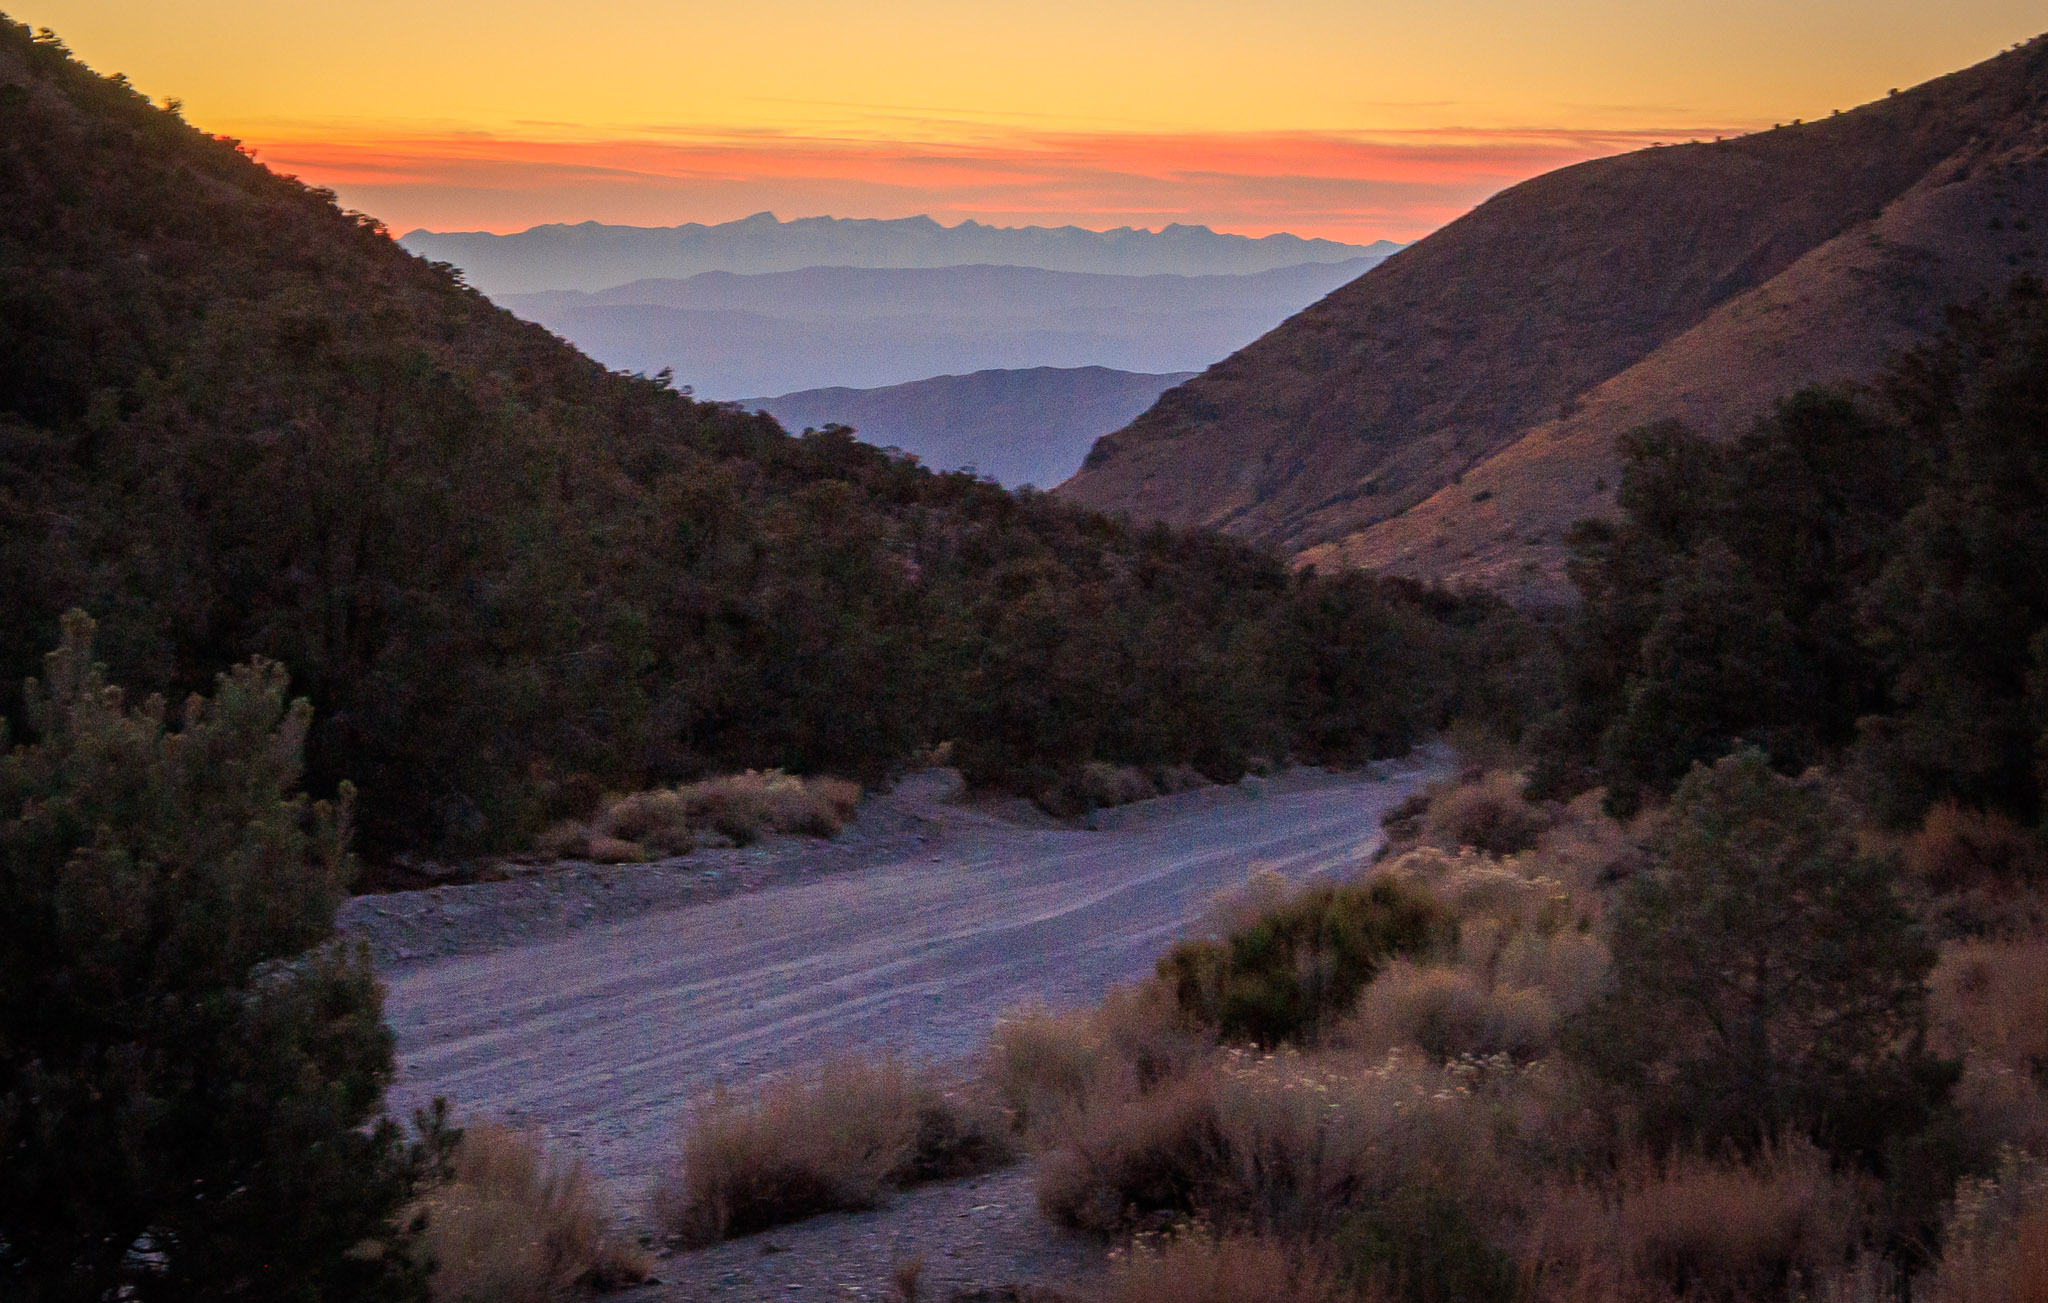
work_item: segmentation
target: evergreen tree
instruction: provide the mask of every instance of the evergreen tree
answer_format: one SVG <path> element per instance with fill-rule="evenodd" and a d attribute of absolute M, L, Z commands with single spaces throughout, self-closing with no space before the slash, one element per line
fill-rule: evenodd
<path fill-rule="evenodd" d="M 312 711 L 302 699 L 287 707 L 282 669 L 257 660 L 219 677 L 213 698 L 190 698 L 172 729 L 161 697 L 131 709 L 90 658 L 94 624 L 76 611 L 64 620 L 62 643 L 24 693 L 35 741 L 0 757 L 0 1041 L 0 1295 L 25 1300 L 344 1299 L 417 1296 L 422 1288 L 394 1219 L 450 1137 L 430 1121 L 427 1142 L 410 1146 L 379 1110 L 392 1070 L 392 1042 L 366 958 L 327 944 L 346 877 L 348 801 L 312 804 L 294 792 Z"/>
<path fill-rule="evenodd" d="M 1890 1137 L 1924 1127 L 1953 1077 L 1924 1051 L 1926 976 L 1936 956 L 1894 888 L 1893 864 L 1858 853 L 1842 812 L 1817 780 L 1779 776 L 1759 749 L 1751 748 L 1690 772 L 1672 797 L 1672 822 L 1655 849 L 1655 865 L 1628 884 L 1612 918 L 1614 987 L 1589 1019 L 1580 1045 L 1595 1067 L 1641 1103 L 1652 1139 L 1752 1148 L 1798 1132 L 1879 1165 Z"/>

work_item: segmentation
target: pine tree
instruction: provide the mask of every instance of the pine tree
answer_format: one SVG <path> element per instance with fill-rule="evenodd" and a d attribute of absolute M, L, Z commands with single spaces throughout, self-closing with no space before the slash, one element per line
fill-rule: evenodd
<path fill-rule="evenodd" d="M 349 797 L 315 804 L 294 793 L 311 712 L 303 699 L 286 707 L 283 669 L 257 660 L 219 677 L 213 698 L 191 697 L 173 729 L 161 697 L 131 709 L 90 658 L 94 624 L 75 611 L 25 699 L 34 742 L 0 756 L 0 1050 L 0 1293 L 11 1299 L 317 1299 L 418 1296 L 422 1281 L 396 1220 L 419 1178 L 452 1142 L 433 1119 L 425 1142 L 408 1144 L 397 1125 L 378 1115 L 394 1063 L 368 960 L 329 942 L 350 863 L 346 850 Z"/>

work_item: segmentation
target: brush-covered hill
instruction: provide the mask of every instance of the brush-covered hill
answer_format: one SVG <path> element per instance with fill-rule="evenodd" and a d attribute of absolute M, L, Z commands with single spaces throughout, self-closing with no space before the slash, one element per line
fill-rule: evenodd
<path fill-rule="evenodd" d="M 110 680 L 179 700 L 252 654 L 280 660 L 316 709 L 308 783 L 318 793 L 356 782 L 361 840 L 371 853 L 457 855 L 509 847 L 612 792 L 749 766 L 880 777 L 944 740 L 974 781 L 1039 796 L 1098 762 L 1236 775 L 1256 757 L 1398 750 L 1447 709 L 1448 624 L 1477 610 L 1376 582 L 1302 583 L 1274 557 L 1223 537 L 1136 529 L 1041 495 L 1011 495 L 970 475 L 938 475 L 837 432 L 792 439 L 771 418 L 689 400 L 662 380 L 614 373 L 395 244 L 376 221 L 353 213 L 74 60 L 58 41 L 0 19 L 0 685 L 14 741 L 33 740 L 20 692 L 73 606 L 95 615 Z"/>
<path fill-rule="evenodd" d="M 1940 326 L 1944 309 L 2048 266 L 2048 45 L 2037 41 L 1972 68 L 1843 114 L 1723 141 L 1670 145 L 1566 168 L 1515 187 L 1347 285 L 1185 385 L 1098 446 L 1062 494 L 1073 501 L 1173 523 L 1210 525 L 1320 561 L 1357 564 L 1436 579 L 1481 582 L 1537 599 L 1563 592 L 1561 532 L 1574 518 L 1611 511 L 1620 433 L 1658 417 L 1679 417 L 1713 438 L 1740 434 L 1780 396 L 1806 383 L 1872 379 L 1898 350 Z"/>

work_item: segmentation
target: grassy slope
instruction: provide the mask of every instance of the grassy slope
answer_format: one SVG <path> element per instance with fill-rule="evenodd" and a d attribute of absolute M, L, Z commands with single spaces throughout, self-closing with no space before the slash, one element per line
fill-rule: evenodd
<path fill-rule="evenodd" d="M 1073 500 L 1171 520 L 1211 524 L 1300 551 L 1349 539 L 1309 556 L 1394 566 L 1425 576 L 1479 578 L 1536 593 L 1555 583 L 1557 525 L 1596 508 L 1613 434 L 1653 415 L 1681 414 L 1714 431 L 1740 428 L 1759 404 L 1805 379 L 1868 376 L 1899 343 L 1938 323 L 1940 307 L 2031 264 L 2045 231 L 1989 233 L 1983 206 L 2029 208 L 2031 173 L 1988 165 L 2000 153 L 2031 158 L 2048 70 L 2048 47 L 2035 45 L 1835 118 L 1723 142 L 1652 149 L 1561 170 L 1516 187 L 1394 258 L 1180 389 L 1100 446 L 1065 492 Z"/>

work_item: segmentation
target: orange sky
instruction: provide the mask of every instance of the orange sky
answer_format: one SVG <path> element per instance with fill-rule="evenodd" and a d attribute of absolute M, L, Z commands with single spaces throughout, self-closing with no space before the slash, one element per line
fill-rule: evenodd
<path fill-rule="evenodd" d="M 53 29 L 101 72 L 125 71 L 146 94 L 183 99 L 189 121 L 254 144 L 264 162 L 322 184 L 401 231 L 415 227 L 511 230 L 544 221 L 598 220 L 650 224 L 724 220 L 765 209 L 784 215 L 908 216 L 1102 226 L 1195 222 L 1253 234 L 1278 230 L 1359 240 L 1416 237 L 1513 181 L 1589 155 L 1822 115 L 1979 60 L 2037 32 L 2040 14 L 2018 0 L 1747 0 L 1649 5 L 1640 0 L 1440 0 L 1406 7 L 1336 0 L 1042 0 L 996 8 L 945 0 L 762 0 L 714 5 L 668 0 L 351 0 L 14 0 L 13 19 Z"/>

